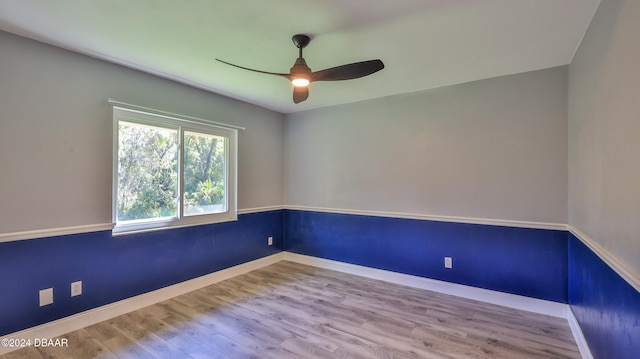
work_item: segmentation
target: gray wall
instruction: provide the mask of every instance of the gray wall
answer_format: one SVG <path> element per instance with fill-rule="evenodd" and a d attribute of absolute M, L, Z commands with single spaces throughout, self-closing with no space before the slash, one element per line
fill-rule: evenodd
<path fill-rule="evenodd" d="M 589 236 L 632 273 L 640 279 L 640 68 L 640 20 L 640 0 L 603 0 L 569 68 L 569 224 Z"/>
<path fill-rule="evenodd" d="M 340 209 L 377 211 L 538 222 L 567 223 L 567 67 L 551 69 L 502 77 L 442 88 L 287 115 L 285 122 L 285 201 L 286 205 Z"/>
<path fill-rule="evenodd" d="M 112 133 L 112 114 L 107 98 L 152 108 L 247 127 L 239 135 L 238 209 L 283 205 L 283 115 L 264 109 L 67 51 L 6 33 L 0 33 L 0 233 L 106 223 L 111 223 Z"/>

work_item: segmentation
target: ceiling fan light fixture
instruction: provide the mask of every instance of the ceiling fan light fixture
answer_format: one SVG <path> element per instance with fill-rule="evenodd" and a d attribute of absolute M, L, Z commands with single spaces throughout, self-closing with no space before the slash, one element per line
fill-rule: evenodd
<path fill-rule="evenodd" d="M 370 75 L 383 69 L 384 65 L 382 61 L 378 59 L 353 63 L 337 66 L 314 72 L 308 67 L 303 56 L 303 48 L 307 46 L 311 40 L 310 36 L 302 34 L 297 34 L 292 37 L 293 42 L 298 49 L 299 55 L 289 73 L 281 73 L 269 72 L 245 67 L 233 64 L 216 58 L 216 60 L 223 63 L 234 67 L 259 73 L 279 76 L 285 78 L 290 81 L 293 86 L 293 100 L 295 104 L 305 101 L 309 95 L 309 83 L 319 81 L 334 81 L 355 79 Z"/>
<path fill-rule="evenodd" d="M 304 87 L 308 86 L 310 82 L 308 79 L 300 77 L 292 79 L 291 83 L 295 86 L 298 87 Z"/>

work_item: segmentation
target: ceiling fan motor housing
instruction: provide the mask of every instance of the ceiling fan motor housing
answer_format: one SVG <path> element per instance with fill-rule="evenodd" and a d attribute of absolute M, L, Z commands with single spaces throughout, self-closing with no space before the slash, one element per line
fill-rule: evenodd
<path fill-rule="evenodd" d="M 301 78 L 307 79 L 307 80 L 311 81 L 311 70 L 306 63 L 305 59 L 299 56 L 293 66 L 290 70 L 290 79 Z"/>

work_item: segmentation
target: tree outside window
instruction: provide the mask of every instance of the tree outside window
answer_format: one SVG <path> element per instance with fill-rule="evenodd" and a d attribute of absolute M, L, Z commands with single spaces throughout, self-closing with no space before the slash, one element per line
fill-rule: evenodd
<path fill-rule="evenodd" d="M 115 233 L 188 225 L 204 224 L 236 219 L 235 197 L 236 143 L 237 134 L 235 130 L 208 125 L 158 117 L 151 114 L 114 107 L 114 129 L 117 135 L 114 153 L 114 205 Z"/>

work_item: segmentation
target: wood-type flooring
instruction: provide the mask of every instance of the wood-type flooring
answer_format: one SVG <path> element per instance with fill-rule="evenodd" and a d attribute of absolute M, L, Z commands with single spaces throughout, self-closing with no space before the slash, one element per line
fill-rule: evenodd
<path fill-rule="evenodd" d="M 277 263 L 118 317 L 60 336 L 68 341 L 68 347 L 30 347 L 0 356 L 1 359 L 29 358 L 132 358 L 279 358 L 503 358 L 514 359 L 537 358 L 581 358 L 566 320 L 352 275 L 286 261 Z"/>

